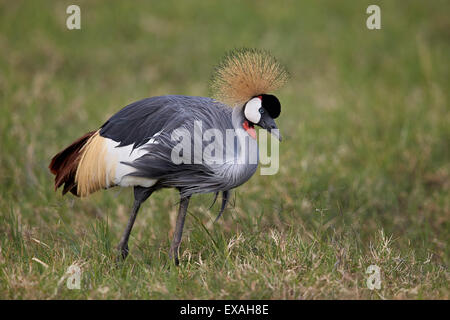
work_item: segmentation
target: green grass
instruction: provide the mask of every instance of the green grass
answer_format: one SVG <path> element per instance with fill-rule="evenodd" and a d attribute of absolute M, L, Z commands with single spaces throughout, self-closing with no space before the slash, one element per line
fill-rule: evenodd
<path fill-rule="evenodd" d="M 327 1 L 306 2 L 292 1 L 225 2 L 157 1 L 153 2 L 81 1 L 82 30 L 69 32 L 65 27 L 66 7 L 74 1 L 0 1 L 0 299 L 111 299 L 173 298 L 330 299 L 449 299 L 450 137 L 449 93 L 450 67 L 449 1 L 377 1 L 382 11 L 382 30 L 370 31 L 365 27 L 366 9 L 370 1 Z M 168 268 L 168 250 L 175 223 L 178 199 L 174 189 L 158 192 L 143 205 L 131 237 L 129 259 L 119 267 L 114 266 L 115 249 L 132 205 L 132 191 L 113 189 L 83 200 L 53 192 L 53 178 L 47 167 L 52 156 L 84 133 L 99 127 L 108 117 L 130 102 L 146 97 L 165 94 L 208 95 L 208 81 L 213 67 L 225 52 L 236 47 L 254 47 L 268 49 L 286 65 L 292 75 L 289 84 L 278 93 L 283 108 L 278 124 L 285 140 L 280 145 L 280 172 L 273 176 L 256 176 L 236 190 L 234 203 L 218 223 L 212 224 L 219 205 L 208 211 L 212 195 L 195 196 L 191 203 L 181 249 L 181 266 Z M 83 269 L 81 290 L 68 290 L 65 284 L 66 269 L 76 263 Z M 367 290 L 365 269 L 374 263 L 382 269 L 381 290 Z"/>

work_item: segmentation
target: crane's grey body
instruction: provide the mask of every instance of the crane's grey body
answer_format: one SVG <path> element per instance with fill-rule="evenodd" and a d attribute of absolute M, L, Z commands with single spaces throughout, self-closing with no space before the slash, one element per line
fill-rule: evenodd
<path fill-rule="evenodd" d="M 242 130 L 243 114 L 239 107 L 233 109 L 219 102 L 209 98 L 184 96 L 162 96 L 144 99 L 129 105 L 110 118 L 101 128 L 100 135 L 120 143 L 118 147 L 133 144 L 133 148 L 144 148 L 146 154 L 127 164 L 137 169 L 129 175 L 157 180 L 155 189 L 170 187 L 178 188 L 183 196 L 189 196 L 196 193 L 203 193 L 227 191 L 244 183 L 254 174 L 257 168 L 257 163 L 250 163 L 251 152 L 257 152 L 256 148 L 249 148 L 252 142 L 250 137 Z M 223 143 L 227 157 L 223 163 L 208 163 L 203 159 L 198 163 L 194 163 L 194 151 L 190 163 L 177 164 L 172 161 L 172 151 L 178 141 L 171 139 L 172 131 L 182 128 L 190 133 L 191 144 L 200 143 L 204 148 L 211 141 L 201 141 L 194 135 L 194 126 L 196 121 L 201 123 L 203 132 L 209 129 L 216 129 L 223 134 Z M 231 146 L 225 143 L 225 132 L 230 129 L 238 132 L 234 142 Z M 146 143 L 154 137 L 156 143 Z"/>

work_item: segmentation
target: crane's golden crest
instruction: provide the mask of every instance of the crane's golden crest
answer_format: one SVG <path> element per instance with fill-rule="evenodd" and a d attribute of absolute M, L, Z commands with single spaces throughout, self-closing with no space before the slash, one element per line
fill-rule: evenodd
<path fill-rule="evenodd" d="M 242 105 L 255 96 L 272 92 L 284 85 L 288 79 L 288 74 L 285 68 L 271 55 L 267 51 L 254 49 L 239 49 L 233 51 L 226 55 L 222 62 L 218 66 L 215 71 L 211 81 L 211 88 L 213 95 L 216 99 L 224 102 L 232 106 Z"/>

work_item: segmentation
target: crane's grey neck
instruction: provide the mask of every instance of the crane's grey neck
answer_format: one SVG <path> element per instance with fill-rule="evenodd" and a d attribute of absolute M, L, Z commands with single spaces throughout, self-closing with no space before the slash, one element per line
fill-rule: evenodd
<path fill-rule="evenodd" d="M 244 109 L 244 106 L 237 106 L 233 108 L 232 117 L 232 122 L 235 129 L 242 129 L 242 125 L 245 120 L 243 109 Z"/>
<path fill-rule="evenodd" d="M 232 123 L 235 130 L 238 142 L 237 157 L 237 163 L 242 164 L 257 163 L 258 152 L 257 143 L 243 128 L 243 124 L 246 120 L 244 116 L 244 106 L 238 106 L 233 108 L 232 117 Z"/>
<path fill-rule="evenodd" d="M 250 138 L 247 133 L 243 129 L 242 123 L 243 124 L 245 120 L 243 109 L 243 106 L 238 106 L 233 109 L 232 118 L 233 127 L 234 127 L 238 142 L 237 151 L 237 157 L 238 163 L 245 163 L 246 156 L 248 152 L 248 145 L 245 140 L 246 138 Z"/>

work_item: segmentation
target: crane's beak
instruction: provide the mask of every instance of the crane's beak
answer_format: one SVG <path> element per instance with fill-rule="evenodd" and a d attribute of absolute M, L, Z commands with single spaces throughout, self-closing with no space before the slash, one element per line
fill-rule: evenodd
<path fill-rule="evenodd" d="M 264 129 L 265 129 L 275 137 L 281 142 L 282 141 L 282 137 L 273 118 L 266 116 L 267 117 L 263 117 L 258 124 L 259 125 Z"/>
<path fill-rule="evenodd" d="M 282 141 L 282 137 L 278 128 L 274 128 L 276 129 L 269 129 L 268 131 L 281 142 Z"/>

